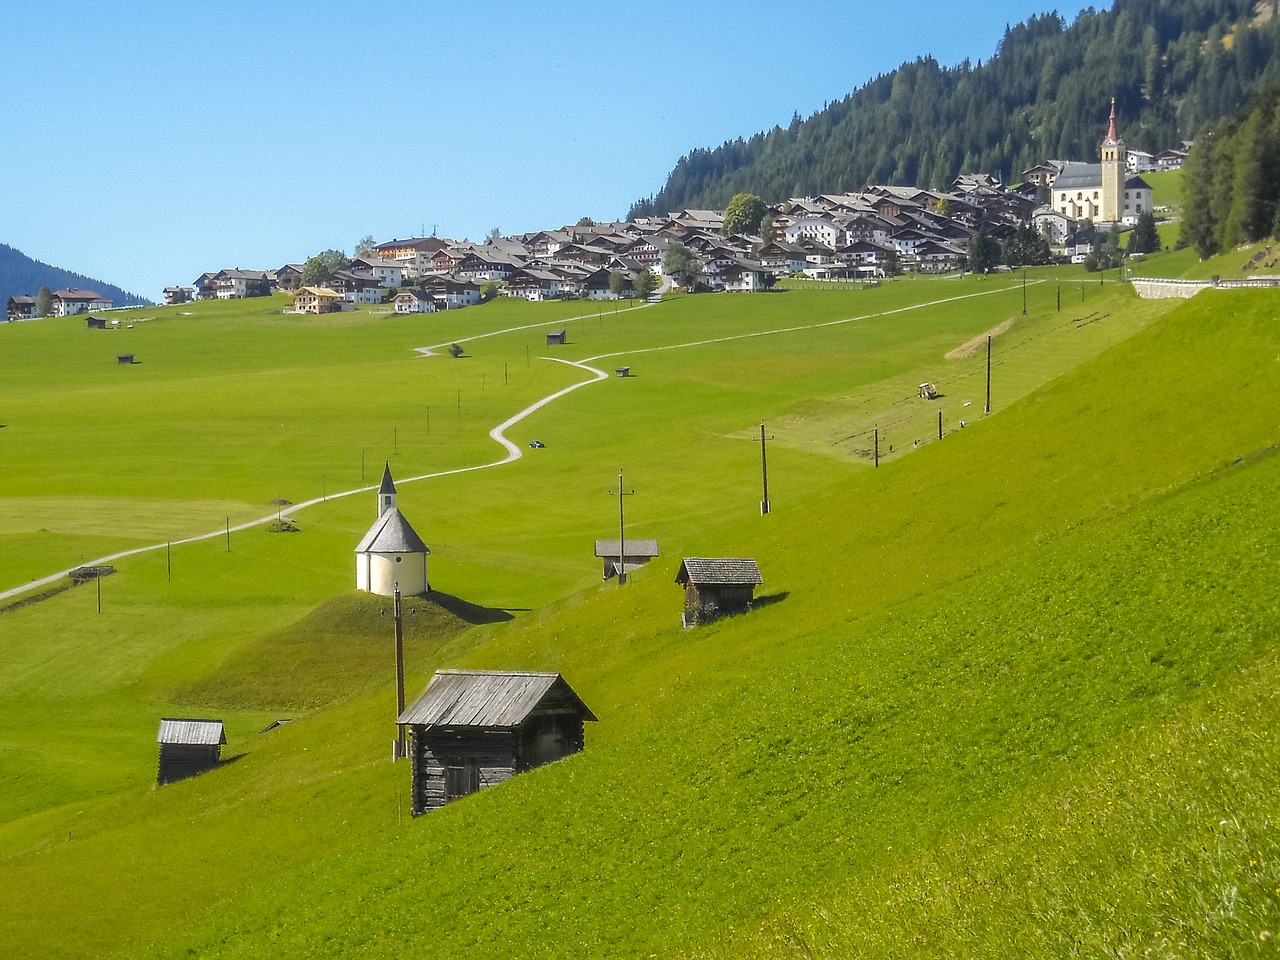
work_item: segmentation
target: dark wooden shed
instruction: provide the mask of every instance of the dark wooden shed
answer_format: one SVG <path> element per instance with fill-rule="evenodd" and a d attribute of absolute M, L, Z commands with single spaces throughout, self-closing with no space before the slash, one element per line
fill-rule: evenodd
<path fill-rule="evenodd" d="M 123 365 L 131 365 L 135 363 L 134 354 L 122 354 L 117 356 L 117 363 Z"/>
<path fill-rule="evenodd" d="M 86 323 L 87 329 L 107 329 L 108 323 L 106 318 L 91 315 L 86 318 Z"/>
<path fill-rule="evenodd" d="M 603 578 L 607 580 L 617 575 L 620 560 L 624 571 L 628 573 L 659 556 L 658 540 L 654 539 L 627 539 L 621 545 L 618 539 L 595 541 L 595 557 L 603 559 Z"/>
<path fill-rule="evenodd" d="M 546 342 L 547 346 L 564 345 L 567 343 L 567 335 L 565 329 L 549 331 L 546 335 Z"/>
<path fill-rule="evenodd" d="M 421 697 L 400 715 L 398 722 L 408 727 L 411 736 L 412 812 L 416 816 L 444 805 L 449 801 L 508 780 L 515 775 L 583 750 L 585 721 L 596 721 L 596 717 L 558 673 L 456 670 L 438 670 Z"/>
<path fill-rule="evenodd" d="M 157 739 L 159 746 L 159 765 L 157 783 L 163 785 L 188 778 L 214 768 L 220 763 L 220 747 L 227 742 L 222 721 L 214 719 L 165 718 L 160 721 Z"/>
<path fill-rule="evenodd" d="M 690 626 L 747 610 L 754 600 L 754 588 L 763 582 L 756 560 L 748 558 L 690 558 L 683 559 L 675 581 L 685 588 L 684 626 Z"/>

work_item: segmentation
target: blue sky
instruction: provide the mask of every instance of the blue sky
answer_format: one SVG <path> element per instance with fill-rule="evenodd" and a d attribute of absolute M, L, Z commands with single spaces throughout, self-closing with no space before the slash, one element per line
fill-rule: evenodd
<path fill-rule="evenodd" d="M 1038 0 L 771 2 L 749 0 L 523 3 L 362 2 L 83 2 L 7 0 L 0 6 L 0 130 L 0 240 L 38 259 L 112 282 L 155 300 L 165 285 L 190 284 L 202 271 L 230 267 L 272 269 L 330 247 L 350 252 L 363 235 L 385 240 L 427 232 L 479 241 L 493 226 L 510 233 L 623 216 L 631 202 L 658 189 L 681 154 L 808 115 L 903 61 L 930 54 L 946 65 L 991 57 L 1006 26 L 1054 7 Z M 1070 21 L 1087 5 L 1073 2 L 1055 7 Z"/>

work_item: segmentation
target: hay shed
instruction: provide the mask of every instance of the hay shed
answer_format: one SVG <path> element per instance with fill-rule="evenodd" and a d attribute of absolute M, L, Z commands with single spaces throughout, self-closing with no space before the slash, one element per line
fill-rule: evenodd
<path fill-rule="evenodd" d="M 162 718 L 156 738 L 159 748 L 158 786 L 186 779 L 216 767 L 221 762 L 220 751 L 226 740 L 223 722 L 218 719 Z"/>
<path fill-rule="evenodd" d="M 595 557 L 603 559 L 603 578 L 607 580 L 617 575 L 620 562 L 625 573 L 629 573 L 659 556 L 659 548 L 657 539 L 628 539 L 621 543 L 618 539 L 606 540 L 595 540 Z"/>
<path fill-rule="evenodd" d="M 546 335 L 546 346 L 566 345 L 567 341 L 567 334 L 565 329 L 549 331 Z"/>
<path fill-rule="evenodd" d="M 598 719 L 558 673 L 468 670 L 438 670 L 420 698 L 400 715 L 397 722 L 407 727 L 411 738 L 412 812 L 416 816 L 477 791 L 506 781 L 516 775 L 583 750 L 584 722 Z"/>
<path fill-rule="evenodd" d="M 684 626 L 689 626 L 746 611 L 754 601 L 754 589 L 763 582 L 756 560 L 749 558 L 704 558 L 688 557 L 683 559 L 675 581 L 685 588 Z"/>

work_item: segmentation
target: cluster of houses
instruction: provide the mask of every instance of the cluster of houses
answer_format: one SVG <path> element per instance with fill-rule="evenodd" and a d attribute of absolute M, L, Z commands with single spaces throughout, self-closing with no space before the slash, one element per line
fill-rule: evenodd
<path fill-rule="evenodd" d="M 1095 225 L 1132 225 L 1143 213 L 1153 212 L 1152 190 L 1140 173 L 1181 168 L 1191 143 L 1155 154 L 1127 149 L 1118 132 L 1114 102 L 1097 164 L 1048 160 L 1023 172 L 1022 183 L 1011 189 L 987 174 L 960 174 L 946 191 L 878 184 L 857 192 L 792 198 L 772 206 L 758 235 L 724 233 L 724 211 L 687 209 L 656 217 L 604 223 L 589 222 L 473 243 L 432 236 L 387 241 L 358 256 L 312 285 L 303 285 L 304 264 L 289 263 L 273 271 L 232 268 L 202 274 L 193 285 L 165 288 L 164 303 L 266 296 L 278 290 L 293 294 L 295 313 L 330 313 L 364 304 L 392 304 L 397 313 L 424 313 L 476 305 L 489 293 L 539 301 L 557 299 L 612 299 L 628 295 L 644 270 L 671 284 L 665 257 L 673 243 L 689 249 L 700 267 L 696 286 L 709 291 L 761 292 L 780 276 L 797 275 L 826 280 L 873 279 L 901 271 L 934 274 L 965 268 L 967 243 L 979 231 L 999 243 L 1027 224 L 1046 236 L 1056 256 L 1079 260 L 1095 246 Z M 52 314 L 62 316 L 106 309 L 112 304 L 91 291 L 63 290 L 53 294 Z M 9 320 L 36 317 L 35 297 L 10 297 Z"/>
<path fill-rule="evenodd" d="M 49 307 L 49 316 L 72 316 L 111 308 L 114 302 L 92 290 L 76 289 L 65 289 L 52 292 Z M 33 319 L 39 316 L 38 298 L 34 296 L 10 296 L 7 302 L 7 320 L 12 321 Z"/>
<path fill-rule="evenodd" d="M 303 265 L 289 263 L 275 271 L 225 270 L 200 276 L 193 291 L 202 299 L 266 295 L 275 289 L 293 293 L 297 313 L 328 313 L 361 304 L 392 303 L 397 312 L 420 313 L 468 306 L 480 302 L 486 284 L 492 293 L 538 301 L 563 298 L 610 299 L 623 295 L 643 270 L 672 282 L 666 271 L 667 250 L 678 243 L 690 251 L 700 267 L 696 286 L 711 291 L 761 292 L 782 275 L 801 275 L 820 280 L 874 279 L 905 270 L 935 275 L 964 268 L 969 240 L 980 232 L 1000 243 L 1028 224 L 1046 236 L 1058 257 L 1079 259 L 1094 246 L 1096 224 L 1133 225 L 1142 214 L 1153 212 L 1152 191 L 1138 171 L 1177 168 L 1186 149 L 1152 155 L 1127 150 L 1117 130 L 1114 103 L 1097 164 L 1049 160 L 1024 172 L 1023 183 L 1010 189 L 988 174 L 962 174 L 945 190 L 877 184 L 860 191 L 788 199 L 771 207 L 758 234 L 726 234 L 724 211 L 687 209 L 659 217 L 607 223 L 590 222 L 473 243 L 434 237 L 396 239 L 378 245 L 312 286 L 302 285 Z"/>

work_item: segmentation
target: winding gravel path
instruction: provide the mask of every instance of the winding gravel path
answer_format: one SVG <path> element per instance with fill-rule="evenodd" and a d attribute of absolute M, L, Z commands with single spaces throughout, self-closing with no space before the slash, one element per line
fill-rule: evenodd
<path fill-rule="evenodd" d="M 854 317 L 647 348 L 641 348 L 603 354 L 577 361 L 554 358 L 541 358 L 575 367 L 589 374 L 590 378 L 561 389 L 531 404 L 490 430 L 489 434 L 505 451 L 505 455 L 490 462 L 398 479 L 398 483 L 414 482 L 497 467 L 520 459 L 524 455 L 519 446 L 506 437 L 506 432 L 535 412 L 580 388 L 607 379 L 609 374 L 589 364 L 607 358 L 702 346 L 717 343 L 819 329 L 1000 293 L 1008 293 L 1011 287 L 970 293 Z M 278 511 L 266 516 L 209 532 L 180 539 L 121 551 L 60 570 L 47 576 L 0 592 L 0 602 L 55 583 L 78 567 L 103 565 L 132 556 L 163 549 L 170 545 L 190 544 L 225 536 L 230 532 L 244 531 L 279 519 Z M 416 348 L 426 357 L 454 343 L 468 342 L 533 328 L 543 329 L 548 325 L 544 322 L 493 331 L 428 347 Z M 378 490 L 375 484 L 329 494 L 291 505 L 291 513 L 332 500 Z M 619 313 L 647 308 L 650 304 L 646 303 L 627 308 Z M 563 321 L 587 318 L 592 314 Z"/>

